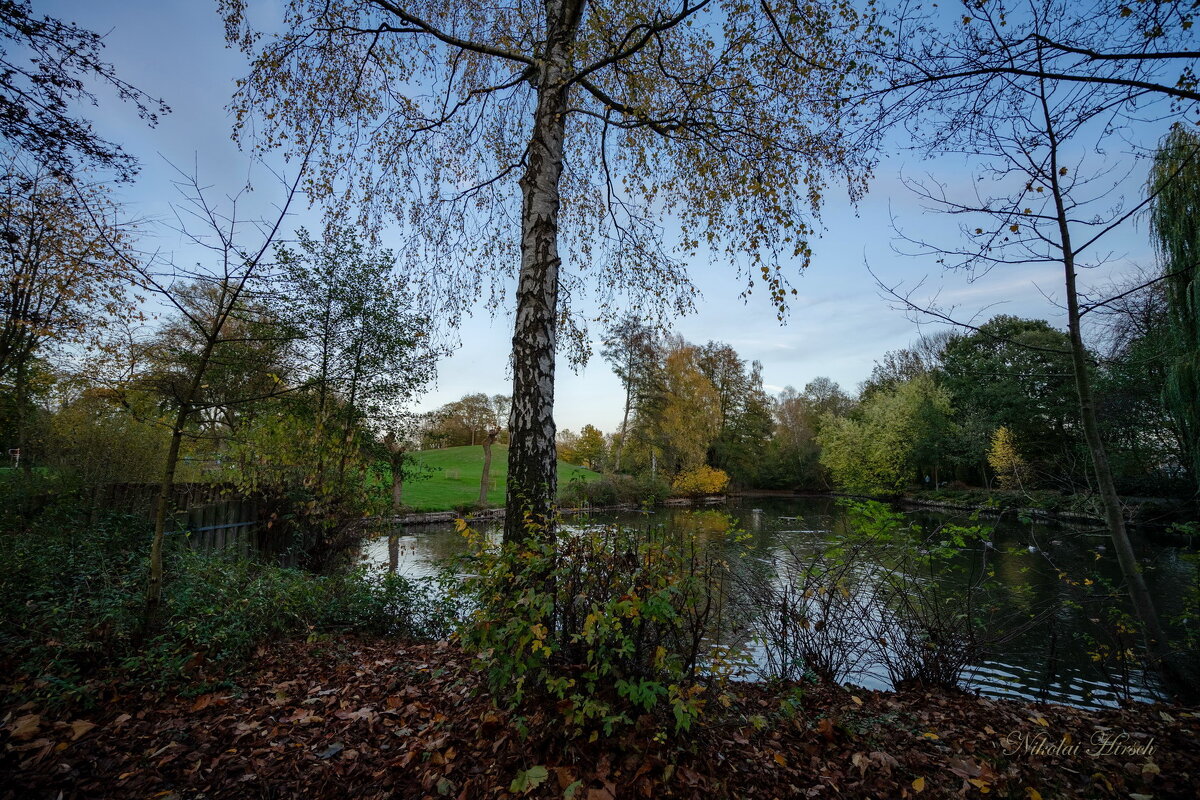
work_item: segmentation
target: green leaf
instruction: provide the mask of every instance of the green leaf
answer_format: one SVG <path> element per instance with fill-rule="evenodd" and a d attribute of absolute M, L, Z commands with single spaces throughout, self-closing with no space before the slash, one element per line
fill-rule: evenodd
<path fill-rule="evenodd" d="M 548 777 L 548 769 L 544 766 L 538 765 L 523 771 L 518 772 L 510 786 L 510 792 L 517 793 L 526 793 L 544 782 Z"/>

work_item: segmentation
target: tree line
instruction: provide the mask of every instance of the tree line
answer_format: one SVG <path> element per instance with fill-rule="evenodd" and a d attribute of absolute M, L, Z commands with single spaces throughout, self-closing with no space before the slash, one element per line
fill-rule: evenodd
<path fill-rule="evenodd" d="M 726 471 L 737 487 L 892 494 L 955 485 L 1088 495 L 1097 492 L 1084 443 L 1067 334 L 1044 321 L 999 314 L 972 331 L 944 330 L 882 355 L 856 391 L 848 391 L 826 377 L 813 378 L 800 391 L 790 386 L 773 395 L 763 389 L 761 364 L 743 359 L 732 346 L 715 341 L 698 346 L 628 317 L 608 331 L 602 353 L 622 383 L 625 401 L 620 426 L 606 436 L 594 426 L 559 433 L 559 449 L 566 460 L 603 471 L 674 476 L 703 464 Z M 1194 456 L 1185 421 L 1196 412 L 1196 395 L 1181 398 L 1169 390 L 1172 370 L 1187 353 L 1172 331 L 1168 297 L 1161 284 L 1139 282 L 1112 305 L 1088 352 L 1102 427 L 1120 492 L 1127 495 L 1187 497 L 1197 490 Z"/>

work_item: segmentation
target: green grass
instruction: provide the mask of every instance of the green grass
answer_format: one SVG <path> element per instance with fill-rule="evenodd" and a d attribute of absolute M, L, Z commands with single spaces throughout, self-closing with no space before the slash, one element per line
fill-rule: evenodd
<path fill-rule="evenodd" d="M 477 445 L 422 451 L 414 455 L 430 469 L 429 477 L 406 482 L 404 489 L 404 504 L 420 511 L 448 510 L 474 503 L 478 498 L 484 456 L 482 447 Z M 507 446 L 495 445 L 492 449 L 491 478 L 488 499 L 489 505 L 503 505 L 507 472 Z M 557 470 L 560 489 L 573 479 L 591 481 L 598 479 L 600 474 L 559 460 Z"/>

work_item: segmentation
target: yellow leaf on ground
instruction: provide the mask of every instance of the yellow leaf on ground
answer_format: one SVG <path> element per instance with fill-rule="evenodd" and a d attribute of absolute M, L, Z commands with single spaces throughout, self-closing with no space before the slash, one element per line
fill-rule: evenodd
<path fill-rule="evenodd" d="M 925 780 L 923 777 L 919 777 L 913 780 L 911 785 L 916 792 L 920 792 L 924 790 L 925 786 Z"/>
<path fill-rule="evenodd" d="M 786 767 L 787 765 L 787 759 L 782 753 L 776 752 L 774 755 L 774 759 L 778 765 Z"/>

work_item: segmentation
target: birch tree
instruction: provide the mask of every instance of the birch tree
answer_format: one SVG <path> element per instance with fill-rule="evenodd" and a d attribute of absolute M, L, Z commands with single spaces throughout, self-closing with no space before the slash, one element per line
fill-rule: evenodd
<path fill-rule="evenodd" d="M 397 225 L 414 273 L 422 277 L 435 314 L 452 322 L 483 293 L 493 308 L 503 305 L 513 279 L 515 293 L 506 540 L 523 538 L 530 529 L 552 533 L 555 469 L 554 376 L 560 338 L 581 356 L 587 341 L 569 309 L 589 291 L 604 316 L 625 305 L 652 315 L 689 310 L 694 292 L 684 266 L 687 258 L 708 256 L 734 265 L 749 291 L 765 290 L 784 314 L 791 275 L 808 263 L 814 216 L 834 178 L 858 195 L 866 176 L 863 151 L 845 146 L 837 128 L 855 115 L 855 106 L 836 100 L 860 73 L 850 44 L 866 25 L 843 0 L 801 5 L 787 0 L 683 0 L 595 3 L 579 0 L 497 3 L 486 0 L 290 0 L 271 34 L 250 29 L 244 0 L 217 0 L 231 41 L 253 56 L 253 66 L 234 99 L 237 138 L 260 148 L 292 150 L 319 141 L 320 164 L 305 189 L 338 213 L 356 213 L 368 226 Z"/>

